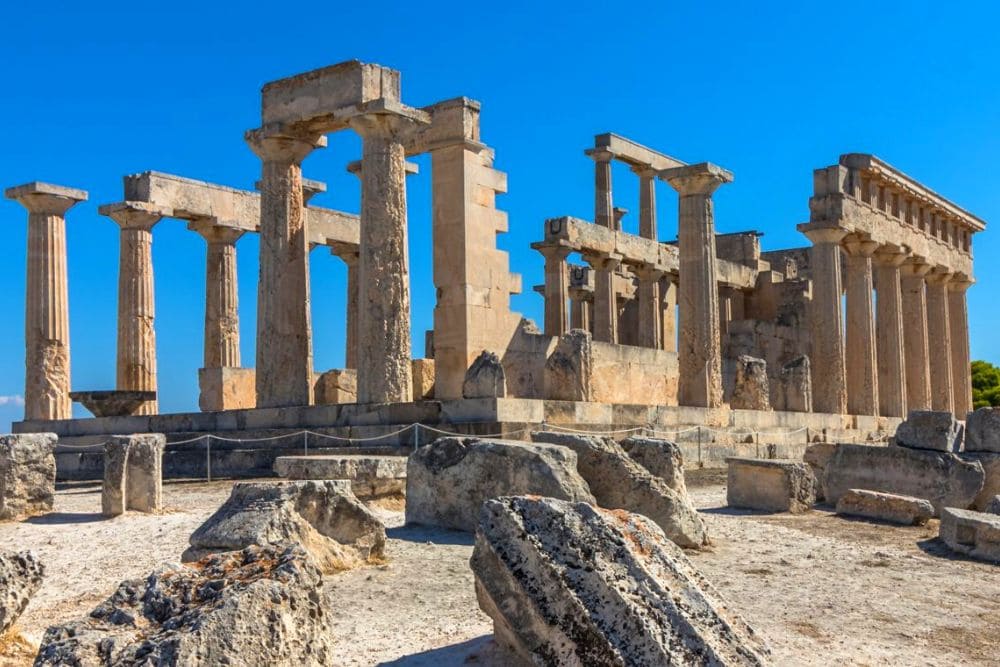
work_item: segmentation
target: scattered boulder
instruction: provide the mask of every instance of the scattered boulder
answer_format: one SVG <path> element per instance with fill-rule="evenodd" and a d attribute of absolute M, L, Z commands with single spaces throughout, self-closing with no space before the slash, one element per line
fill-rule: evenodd
<path fill-rule="evenodd" d="M 905 525 L 925 525 L 934 515 L 934 506 L 928 501 L 920 498 L 858 489 L 851 489 L 841 496 L 836 505 L 836 513 L 844 515 L 856 516 Z"/>
<path fill-rule="evenodd" d="M 628 456 L 622 447 L 609 438 L 550 432 L 532 432 L 532 440 L 568 447 L 577 454 L 577 470 L 586 481 L 599 506 L 611 509 L 623 509 L 647 516 L 659 525 L 671 540 L 683 547 L 699 548 L 709 543 L 706 526 L 685 492 L 680 493 L 672 488 L 662 479 L 651 474 Z"/>
<path fill-rule="evenodd" d="M 961 423 L 955 420 L 954 416 L 951 412 L 941 411 L 910 411 L 906 420 L 901 423 L 895 434 L 895 445 L 911 448 L 931 450 L 945 452 L 961 452 L 964 428 Z"/>
<path fill-rule="evenodd" d="M 571 665 L 763 665 L 769 661 L 769 650 L 754 630 L 728 608 L 719 595 L 654 522 L 640 515 L 548 498 L 504 497 L 484 503 L 471 562 L 480 609 L 493 619 L 495 641 L 526 664 Z"/>
<path fill-rule="evenodd" d="M 197 560 L 211 553 L 240 550 L 252 545 L 263 545 L 292 542 L 302 545 L 323 571 L 330 572 L 352 568 L 362 563 L 376 561 L 383 557 L 386 538 L 385 528 L 381 520 L 353 495 L 349 480 L 243 482 L 235 484 L 228 500 L 189 537 L 190 548 L 181 556 L 184 562 Z"/>
<path fill-rule="evenodd" d="M 780 404 L 779 409 L 796 412 L 813 412 L 813 405 L 811 375 L 810 361 L 808 356 L 800 356 L 784 364 L 780 371 Z"/>
<path fill-rule="evenodd" d="M 36 667 L 63 665 L 111 666 L 116 665 L 144 665 L 202 667 L 218 665 L 263 665 L 283 667 L 330 664 L 332 657 L 332 619 L 322 599 L 322 574 L 299 545 L 266 545 L 208 557 L 192 567 L 170 564 L 161 566 L 145 578 L 126 581 L 86 617 L 47 629 L 35 662 Z"/>
<path fill-rule="evenodd" d="M 985 452 L 1000 453 L 1000 408 L 988 407 L 982 407 L 968 414 L 965 429 L 965 451 L 972 452 Z"/>
<path fill-rule="evenodd" d="M 973 502 L 971 508 L 982 512 L 993 497 L 1000 494 L 1000 453 L 984 452 L 964 452 L 958 456 L 963 460 L 971 462 L 978 462 L 983 468 L 985 476 L 983 486 Z"/>
<path fill-rule="evenodd" d="M 730 457 L 726 459 L 728 467 L 727 482 L 727 504 L 732 507 L 774 512 L 802 513 L 811 509 L 816 501 L 815 490 L 817 485 L 810 464 L 795 461 Z"/>
<path fill-rule="evenodd" d="M 804 462 L 808 464 L 812 470 L 816 481 L 816 501 L 826 501 L 826 496 L 824 480 L 825 476 L 825 469 L 837 446 L 835 443 L 814 443 L 807 446 L 804 452 L 803 457 Z"/>
<path fill-rule="evenodd" d="M 995 495 L 985 506 L 983 510 L 986 513 L 1000 515 L 1000 495 Z"/>
<path fill-rule="evenodd" d="M 0 636 L 6 634 L 24 611 L 33 596 L 41 586 L 45 569 L 34 552 L 28 551 L 21 552 L 0 552 Z"/>
<path fill-rule="evenodd" d="M 765 360 L 746 355 L 741 355 L 737 358 L 735 384 L 730 404 L 733 409 L 771 411 L 766 364 Z"/>
<path fill-rule="evenodd" d="M 620 444 L 624 451 L 651 474 L 662 479 L 671 488 L 681 494 L 686 494 L 686 488 L 683 464 L 683 455 L 677 444 L 666 440 L 634 436 L 625 439 Z"/>
<path fill-rule="evenodd" d="M 827 502 L 834 504 L 849 490 L 858 488 L 924 498 L 934 504 L 936 516 L 945 507 L 969 508 L 982 488 L 985 478 L 982 463 L 965 461 L 951 453 L 892 446 L 876 446 L 849 444 L 838 444 L 826 467 L 824 483 Z"/>
<path fill-rule="evenodd" d="M 20 520 L 32 516 L 52 511 L 55 489 L 56 466 L 53 451 L 58 436 L 50 433 L 0 435 L 0 520 Z"/>
<path fill-rule="evenodd" d="M 982 560 L 1000 563 L 1000 516 L 968 510 L 948 507 L 942 510 L 939 532 L 939 537 L 949 548 L 958 553 Z"/>
<path fill-rule="evenodd" d="M 127 510 L 151 513 L 162 510 L 162 460 L 167 438 L 162 434 L 134 434 L 126 436 L 111 436 L 104 449 L 104 475 L 102 493 L 102 514 L 111 517 L 121 515 Z"/>
<path fill-rule="evenodd" d="M 477 523 L 480 505 L 488 499 L 506 495 L 538 495 L 573 501 L 595 502 L 587 484 L 577 471 L 577 455 L 568 448 L 551 445 L 499 440 L 482 440 L 475 438 L 444 437 L 418 449 L 409 456 L 407 469 L 406 522 L 474 532 Z"/>
<path fill-rule="evenodd" d="M 475 360 L 466 372 L 463 384 L 463 398 L 501 398 L 507 396 L 507 389 L 505 372 L 499 357 L 496 353 L 484 350 Z"/>

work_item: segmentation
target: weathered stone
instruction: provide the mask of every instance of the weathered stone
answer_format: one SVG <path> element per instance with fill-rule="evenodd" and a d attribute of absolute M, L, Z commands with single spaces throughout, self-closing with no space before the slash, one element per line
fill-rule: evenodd
<path fill-rule="evenodd" d="M 414 359 L 411 364 L 413 388 L 413 401 L 426 400 L 434 399 L 435 372 L 435 361 L 432 357 L 422 359 Z"/>
<path fill-rule="evenodd" d="M 468 369 L 463 385 L 463 398 L 501 398 L 507 396 L 506 376 L 498 354 L 488 351 L 484 351 L 476 359 Z"/>
<path fill-rule="evenodd" d="M 925 525 L 934 514 L 934 506 L 928 501 L 920 498 L 858 489 L 850 489 L 840 497 L 836 505 L 837 514 L 857 516 L 906 525 Z"/>
<path fill-rule="evenodd" d="M 625 439 L 620 443 L 622 448 L 629 456 L 643 467 L 651 474 L 664 480 L 670 488 L 682 495 L 686 493 L 682 452 L 677 444 L 661 439 L 632 436 Z"/>
<path fill-rule="evenodd" d="M 986 513 L 995 514 L 1000 515 L 1000 495 L 995 495 L 986 504 L 982 511 Z"/>
<path fill-rule="evenodd" d="M 319 405 L 353 403 L 357 402 L 357 371 L 353 369 L 334 369 L 322 373 L 317 379 L 314 386 L 315 404 Z"/>
<path fill-rule="evenodd" d="M 826 467 L 824 484 L 827 502 L 835 503 L 849 490 L 855 488 L 925 498 L 934 505 L 936 515 L 945 507 L 969 507 L 983 487 L 984 477 L 983 466 L 977 462 L 967 462 L 952 453 L 915 449 L 904 447 L 839 444 Z"/>
<path fill-rule="evenodd" d="M 742 354 L 737 360 L 735 385 L 730 404 L 733 409 L 760 410 L 767 411 L 771 409 L 769 395 L 768 379 L 766 369 L 766 361 Z"/>
<path fill-rule="evenodd" d="M 345 479 L 350 481 L 352 490 L 357 497 L 365 500 L 390 495 L 401 495 L 405 492 L 407 459 L 403 456 L 345 455 L 328 455 L 289 456 L 275 458 L 274 471 L 280 477 L 295 480 L 334 480 Z"/>
<path fill-rule="evenodd" d="M 216 367 L 198 369 L 199 387 L 199 408 L 205 412 L 256 408 L 255 369 L 249 368 Z"/>
<path fill-rule="evenodd" d="M 816 501 L 824 501 L 826 498 L 825 485 L 825 470 L 829 461 L 836 449 L 837 445 L 833 443 L 814 443 L 806 447 L 803 457 L 805 463 L 809 464 L 816 480 Z"/>
<path fill-rule="evenodd" d="M 139 413 L 139 409 L 144 406 L 147 402 L 156 400 L 156 391 L 104 390 L 98 391 L 82 391 L 70 392 L 69 396 L 75 402 L 79 402 L 96 417 L 107 417 L 128 416 Z"/>
<path fill-rule="evenodd" d="M 21 615 L 35 593 L 40 588 L 44 574 L 44 567 L 34 552 L 24 551 L 20 552 L 0 552 L 0 636 L 4 636 Z"/>
<path fill-rule="evenodd" d="M 56 467 L 53 451 L 57 438 L 51 433 L 0 435 L 0 520 L 17 520 L 52 511 L 55 489 Z"/>
<path fill-rule="evenodd" d="M 937 411 L 916 411 L 910 411 L 906 420 L 901 423 L 896 432 L 895 439 L 896 444 L 905 447 L 946 452 L 957 452 L 962 450 L 963 430 L 962 424 L 955 420 L 954 416 L 951 412 Z"/>
<path fill-rule="evenodd" d="M 942 509 L 939 535 L 941 540 L 954 551 L 975 558 L 1000 564 L 1000 516 L 968 510 L 949 507 Z"/>
<path fill-rule="evenodd" d="M 587 482 L 599 505 L 609 509 L 622 509 L 643 514 L 658 524 L 669 538 L 682 547 L 699 548 L 710 543 L 705 525 L 686 493 L 673 489 L 661 478 L 653 475 L 627 455 L 623 448 L 609 438 L 550 432 L 532 432 L 532 440 L 568 447 L 577 454 L 577 469 Z"/>
<path fill-rule="evenodd" d="M 1000 453 L 1000 408 L 982 407 L 968 414 L 965 427 L 965 451 L 972 452 L 985 452 Z"/>
<path fill-rule="evenodd" d="M 184 561 L 197 560 L 212 552 L 240 550 L 251 545 L 263 545 L 290 542 L 300 544 L 313 558 L 323 571 L 330 572 L 352 568 L 362 563 L 379 561 L 384 554 L 386 536 L 383 522 L 355 497 L 348 480 L 325 480 L 327 481 L 243 482 L 235 484 L 228 500 L 189 537 L 190 548 L 181 556 Z"/>
<path fill-rule="evenodd" d="M 407 469 L 406 522 L 470 531 L 475 531 L 480 506 L 488 499 L 508 495 L 538 495 L 573 501 L 596 502 L 587 484 L 577 471 L 577 455 L 570 449 L 558 446 L 509 441 L 446 437 L 419 448 L 409 456 Z"/>
<path fill-rule="evenodd" d="M 967 452 L 960 455 L 961 460 L 972 462 L 978 462 L 984 469 L 984 481 L 983 486 L 974 501 L 971 508 L 980 511 L 984 511 L 986 506 L 993 497 L 1000 494 L 1000 453 L 984 452 Z"/>
<path fill-rule="evenodd" d="M 742 458 L 728 458 L 727 493 L 727 504 L 732 507 L 766 511 L 799 513 L 807 511 L 816 503 L 815 493 L 816 483 L 811 467 L 807 463 L 781 460 Z"/>
<path fill-rule="evenodd" d="M 34 665 L 89 665 L 107 667 L 115 665 L 150 665 L 196 667 L 220 665 L 269 665 L 287 667 L 330 664 L 332 657 L 332 618 L 321 596 L 322 574 L 306 553 L 298 545 L 270 545 L 210 556 L 193 567 L 170 564 L 162 565 L 145 578 L 122 582 L 115 593 L 84 618 L 47 628 Z"/>
<path fill-rule="evenodd" d="M 544 379 L 544 395 L 548 398 L 556 400 L 589 401 L 593 395 L 592 335 L 587 331 L 573 329 L 561 336 L 554 351 L 545 362 Z"/>
<path fill-rule="evenodd" d="M 505 497 L 484 503 L 471 562 L 480 608 L 494 620 L 494 639 L 524 664 L 571 665 L 762 665 L 768 662 L 769 650 L 757 633 L 732 611 L 676 545 L 670 542 L 654 522 L 639 515 L 546 498 Z"/>
<path fill-rule="evenodd" d="M 812 380 L 809 356 L 800 356 L 784 364 L 781 369 L 780 374 L 783 409 L 787 411 L 798 412 L 813 412 Z"/>
<path fill-rule="evenodd" d="M 128 510 L 147 512 L 159 512 L 162 508 L 162 458 L 167 438 L 162 434 L 135 434 L 126 436 L 111 436 L 104 446 L 104 476 L 102 492 L 102 513 L 106 516 L 118 516 Z"/>

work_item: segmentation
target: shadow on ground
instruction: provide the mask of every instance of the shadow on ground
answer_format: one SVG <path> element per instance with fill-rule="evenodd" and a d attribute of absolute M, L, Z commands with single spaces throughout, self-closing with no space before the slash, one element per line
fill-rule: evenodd
<path fill-rule="evenodd" d="M 53 512 L 46 514 L 28 518 L 23 522 L 39 525 L 50 525 L 73 524 L 87 523 L 107 520 L 109 518 L 100 513 L 90 513 Z"/>
<path fill-rule="evenodd" d="M 387 529 L 386 533 L 388 538 L 417 543 L 430 543 L 442 545 L 473 546 L 474 542 L 474 534 L 466 532 L 410 524 Z"/>
<path fill-rule="evenodd" d="M 449 667 L 472 664 L 476 665 L 501 666 L 509 663 L 499 655 L 499 651 L 492 640 L 492 635 L 484 635 L 459 643 L 410 655 L 388 662 L 379 663 L 379 667 Z"/>

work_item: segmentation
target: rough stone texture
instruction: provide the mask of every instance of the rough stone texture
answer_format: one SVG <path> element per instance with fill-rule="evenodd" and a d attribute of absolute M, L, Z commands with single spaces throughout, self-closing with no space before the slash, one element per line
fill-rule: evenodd
<path fill-rule="evenodd" d="M 407 458 L 403 456 L 345 455 L 313 455 L 311 456 L 289 456 L 276 458 L 274 466 L 275 473 L 280 477 L 296 480 L 312 479 L 319 480 L 334 480 L 345 479 L 351 482 L 352 491 L 359 499 L 368 499 L 391 495 L 400 495 L 405 493 Z"/>
<path fill-rule="evenodd" d="M 728 458 L 727 504 L 732 507 L 766 511 L 800 513 L 810 510 L 816 501 L 815 494 L 816 483 L 811 467 L 806 463 L 801 462 L 766 459 Z"/>
<path fill-rule="evenodd" d="M 52 511 L 55 488 L 56 466 L 53 451 L 58 437 L 51 433 L 0 435 L 0 520 L 17 520 Z"/>
<path fill-rule="evenodd" d="M 80 403 L 96 417 L 107 417 L 128 416 L 136 414 L 143 414 L 140 410 L 147 402 L 156 400 L 156 391 L 106 390 L 98 391 L 85 391 L 71 392 L 69 395 L 72 400 Z"/>
<path fill-rule="evenodd" d="M 412 360 L 413 401 L 434 399 L 435 394 L 434 390 L 435 382 L 435 359 L 416 359 Z"/>
<path fill-rule="evenodd" d="M 255 369 L 247 368 L 217 367 L 219 368 L 199 368 L 199 408 L 205 412 L 228 410 L 247 409 L 256 407 Z"/>
<path fill-rule="evenodd" d="M 883 493 L 859 489 L 850 489 L 840 497 L 836 505 L 837 514 L 858 516 L 905 525 L 925 525 L 934 515 L 934 507 L 929 501 L 911 496 Z"/>
<path fill-rule="evenodd" d="M 194 566 L 166 564 L 153 571 L 147 578 L 123 581 L 115 593 L 82 619 L 47 629 L 34 665 L 80 665 L 110 667 L 117 665 L 147 665 L 195 667 L 221 665 L 262 665 L 286 667 L 329 664 L 333 641 L 332 620 L 321 596 L 322 574 L 305 552 L 296 545 L 271 545 L 211 556 Z"/>
<path fill-rule="evenodd" d="M 833 443 L 815 443 L 807 446 L 803 456 L 804 462 L 811 466 L 816 482 L 816 501 L 824 501 L 826 498 L 825 485 L 825 470 L 829 461 L 836 449 L 837 445 Z"/>
<path fill-rule="evenodd" d="M 730 403 L 732 408 L 736 409 L 759 410 L 771 410 L 769 392 L 766 362 L 762 359 L 741 355 L 737 361 L 735 386 Z"/>
<path fill-rule="evenodd" d="M 631 436 L 620 443 L 624 451 L 651 474 L 662 479 L 671 488 L 681 494 L 686 494 L 686 486 L 684 477 L 683 456 L 681 450 L 675 443 L 660 439 Z"/>
<path fill-rule="evenodd" d="M 181 556 L 184 561 L 196 560 L 214 552 L 239 550 L 252 545 L 263 545 L 290 542 L 300 544 L 313 558 L 323 571 L 330 572 L 352 568 L 364 562 L 375 562 L 383 558 L 386 538 L 384 525 L 376 515 L 357 499 L 348 480 L 327 480 L 323 481 L 243 482 L 235 484 L 228 500 L 189 537 L 190 548 Z"/>
<path fill-rule="evenodd" d="M 843 332 L 844 326 L 842 299 L 843 293 L 841 275 L 842 257 L 840 244 L 846 233 L 840 229 L 819 229 L 815 230 L 804 230 L 813 245 L 810 249 L 810 259 L 813 282 L 813 297 L 810 309 L 810 324 L 812 332 L 812 341 L 810 362 L 813 369 L 813 409 L 818 412 L 832 414 L 847 414 L 846 368 Z"/>
<path fill-rule="evenodd" d="M 987 452 L 1000 453 L 1000 408 L 984 407 L 968 413 L 965 427 L 965 451 L 974 452 Z"/>
<path fill-rule="evenodd" d="M 35 592 L 40 588 L 44 574 L 44 567 L 34 552 L 23 551 L 21 552 L 0 552 L 0 637 L 6 634 L 14 624 L 27 606 Z"/>
<path fill-rule="evenodd" d="M 879 395 L 879 415 L 894 417 L 906 417 L 906 396 L 903 317 L 900 266 L 905 257 L 901 249 L 885 247 L 876 252 L 874 259 L 874 272 L 877 313 L 875 319 L 877 342 L 876 346 L 877 376 Z"/>
<path fill-rule="evenodd" d="M 622 509 L 643 514 L 658 524 L 669 538 L 682 547 L 699 548 L 708 544 L 709 539 L 705 525 L 686 493 L 673 489 L 661 478 L 653 475 L 627 455 L 625 450 L 611 439 L 552 432 L 532 432 L 532 440 L 568 447 L 577 454 L 577 470 L 587 482 L 598 504 L 608 509 Z"/>
<path fill-rule="evenodd" d="M 800 356 L 783 365 L 780 372 L 780 378 L 782 401 L 781 410 L 797 412 L 813 412 L 812 378 L 809 356 Z"/>
<path fill-rule="evenodd" d="M 499 357 L 495 352 L 484 351 L 476 359 L 467 371 L 463 385 L 463 398 L 504 398 L 507 394 L 507 388 L 505 372 Z"/>
<path fill-rule="evenodd" d="M 105 445 L 104 452 L 105 463 L 102 496 L 102 513 L 106 516 L 117 516 L 129 510 L 151 513 L 162 510 L 162 461 L 166 440 L 164 434 L 136 434 L 127 436 L 112 436 Z"/>
<path fill-rule="evenodd" d="M 827 502 L 836 503 L 848 490 L 859 488 L 924 498 L 934 505 L 936 515 L 945 507 L 969 508 L 982 488 L 985 477 L 981 463 L 964 461 L 952 453 L 907 448 L 845 444 L 839 444 L 826 467 L 824 484 Z"/>
<path fill-rule="evenodd" d="M 240 348 L 236 241 L 245 233 L 242 229 L 218 224 L 196 224 L 192 227 L 207 241 L 206 264 L 206 293 L 203 368 L 237 368 L 241 365 Z"/>
<path fill-rule="evenodd" d="M 983 509 L 983 512 L 993 514 L 1000 515 L 1000 495 L 994 495 L 990 500 Z"/>
<path fill-rule="evenodd" d="M 984 511 L 986 506 L 993 497 L 1000 494 L 1000 453 L 984 452 L 969 452 L 959 455 L 964 461 L 977 462 L 984 468 L 984 481 L 983 486 L 972 505 L 972 509 L 979 511 Z"/>
<path fill-rule="evenodd" d="M 1000 516 L 968 510 L 947 507 L 942 510 L 939 534 L 940 539 L 954 551 L 975 558 L 1000 564 Z"/>
<path fill-rule="evenodd" d="M 314 389 L 315 397 L 313 402 L 317 405 L 352 403 L 357 402 L 357 371 L 353 369 L 333 369 L 323 373 L 316 379 Z"/>
<path fill-rule="evenodd" d="M 732 611 L 676 545 L 670 542 L 656 524 L 643 516 L 546 498 L 505 497 L 484 503 L 471 562 L 480 608 L 494 620 L 494 639 L 517 658 L 517 664 L 583 665 L 767 665 L 770 651 L 754 630 Z"/>
<path fill-rule="evenodd" d="M 573 501 L 596 502 L 587 484 L 577 471 L 577 455 L 570 449 L 558 446 L 509 441 L 446 437 L 418 449 L 410 455 L 407 468 L 406 522 L 457 529 L 471 532 L 475 530 L 481 504 L 488 499 L 508 495 L 538 495 Z"/>
<path fill-rule="evenodd" d="M 879 406 L 874 307 L 872 257 L 880 244 L 873 241 L 852 238 L 843 245 L 845 252 L 845 267 L 844 284 L 846 295 L 846 313 L 845 358 L 848 413 L 855 415 L 879 415 Z"/>
<path fill-rule="evenodd" d="M 906 420 L 900 424 L 895 435 L 895 444 L 906 447 L 946 452 L 956 452 L 961 451 L 963 438 L 963 425 L 956 420 L 951 412 L 935 411 L 910 411 Z"/>

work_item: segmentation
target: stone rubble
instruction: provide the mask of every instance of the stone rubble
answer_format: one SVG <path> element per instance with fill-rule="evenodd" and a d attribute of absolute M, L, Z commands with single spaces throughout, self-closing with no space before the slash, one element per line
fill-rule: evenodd
<path fill-rule="evenodd" d="M 31 516 L 47 513 L 52 510 L 55 490 L 56 466 L 53 452 L 57 439 L 52 433 L 0 435 L 0 520 L 18 521 Z"/>
<path fill-rule="evenodd" d="M 966 421 L 965 434 L 965 452 L 983 452 L 1000 453 L 1000 408 L 988 407 L 982 407 L 968 414 Z"/>
<path fill-rule="evenodd" d="M 794 461 L 732 457 L 727 460 L 727 504 L 731 507 L 773 512 L 803 513 L 812 509 L 816 501 L 816 480 L 808 463 Z"/>
<path fill-rule="evenodd" d="M 934 507 L 929 501 L 919 498 L 859 489 L 851 489 L 840 497 L 836 505 L 836 513 L 843 515 L 858 516 L 877 520 L 906 525 L 925 525 L 934 515 Z"/>
<path fill-rule="evenodd" d="M 942 510 L 939 532 L 939 537 L 949 548 L 958 553 L 989 562 L 1000 564 L 1000 516 L 986 513 L 948 507 Z"/>
<path fill-rule="evenodd" d="M 686 494 L 686 485 L 684 475 L 683 454 L 677 444 L 661 439 L 632 436 L 623 440 L 620 444 L 624 451 L 651 474 L 663 480 L 672 489 L 680 494 Z"/>
<path fill-rule="evenodd" d="M 30 550 L 20 552 L 0 552 L 0 638 L 7 633 L 24 611 L 33 596 L 42 585 L 45 568 L 35 553 Z"/>

